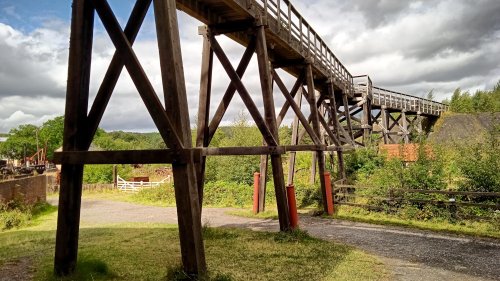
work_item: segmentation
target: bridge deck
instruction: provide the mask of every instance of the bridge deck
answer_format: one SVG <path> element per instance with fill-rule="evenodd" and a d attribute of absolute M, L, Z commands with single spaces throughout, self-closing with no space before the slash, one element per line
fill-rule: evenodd
<path fill-rule="evenodd" d="M 301 71 L 300 66 L 307 60 L 312 60 L 315 80 L 322 81 L 331 80 L 336 88 L 343 91 L 351 97 L 353 93 L 353 77 L 344 66 L 336 57 L 321 38 L 288 0 L 177 0 L 177 7 L 191 16 L 210 26 L 222 25 L 232 22 L 232 28 L 236 28 L 240 25 L 261 20 L 267 25 L 266 36 L 268 48 L 272 50 L 273 62 L 294 76 L 298 76 Z M 245 46 L 249 43 L 249 37 L 243 32 L 234 32 L 226 35 Z"/>
<path fill-rule="evenodd" d="M 273 63 L 294 76 L 298 76 L 301 71 L 302 64 L 306 61 L 312 61 L 315 79 L 319 82 L 315 85 L 320 90 L 324 86 L 321 82 L 331 81 L 336 89 L 341 90 L 351 98 L 351 102 L 359 102 L 354 94 L 365 96 L 371 100 L 374 108 L 384 107 L 394 110 L 403 110 L 436 116 L 447 110 L 446 105 L 433 101 L 372 86 L 370 81 L 369 89 L 364 85 L 354 85 L 354 78 L 321 38 L 288 0 L 177 0 L 177 7 L 191 16 L 212 27 L 212 31 L 223 33 L 249 27 L 255 22 L 261 21 L 268 26 L 266 34 L 268 48 L 272 50 Z M 228 36 L 242 45 L 247 46 L 250 39 L 245 32 L 229 32 Z"/>

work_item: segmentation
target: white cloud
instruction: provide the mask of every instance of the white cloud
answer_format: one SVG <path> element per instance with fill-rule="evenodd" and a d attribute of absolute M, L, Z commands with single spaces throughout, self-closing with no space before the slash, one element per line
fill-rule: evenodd
<path fill-rule="evenodd" d="M 346 1 L 315 0 L 311 1 L 293 1 L 298 9 L 323 38 L 352 74 L 369 74 L 376 85 L 421 96 L 433 88 L 438 98 L 448 97 L 457 86 L 467 90 L 490 88 L 500 77 L 500 68 L 495 58 L 500 57 L 500 21 L 494 15 L 500 8 L 498 1 L 482 0 L 477 5 L 467 1 L 366 1 L 358 0 Z M 0 133 L 25 122 L 40 124 L 49 118 L 63 114 L 66 83 L 69 34 L 69 22 L 52 18 L 36 29 L 25 33 L 0 21 Z M 153 130 L 154 126 L 125 68 L 100 126 L 106 129 L 137 130 Z M 202 38 L 198 33 L 199 22 L 180 12 L 178 12 L 184 68 L 191 120 L 194 125 L 197 112 L 202 44 Z M 133 47 L 157 94 L 162 92 L 158 52 L 153 21 L 148 17 Z M 97 20 L 98 28 L 94 37 L 91 83 L 91 98 L 95 95 L 114 52 L 112 43 Z M 226 73 L 215 57 L 211 113 L 213 114 L 229 83 Z M 261 112 L 263 112 L 261 92 L 258 79 L 257 63 L 254 57 L 243 79 Z M 236 68 L 245 48 L 221 35 L 218 40 Z M 225 118 L 225 123 L 231 122 L 244 106 L 237 92 Z M 284 100 L 281 94 L 275 89 L 276 110 L 279 111 Z M 290 89 L 294 82 L 292 78 L 282 73 L 283 78 Z M 4 10 L 4 13 L 14 17 L 17 10 Z M 117 15 L 123 23 L 128 15 Z M 285 124 L 291 123 L 289 117 Z"/>

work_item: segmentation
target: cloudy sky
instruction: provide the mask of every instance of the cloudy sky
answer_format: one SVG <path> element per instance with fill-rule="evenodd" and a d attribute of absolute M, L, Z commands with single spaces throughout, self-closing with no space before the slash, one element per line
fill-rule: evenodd
<path fill-rule="evenodd" d="M 375 85 L 423 97 L 433 89 L 437 100 L 449 97 L 455 88 L 459 87 L 465 90 L 490 89 L 500 78 L 500 0 L 403 1 L 397 0 L 291 0 L 316 30 L 353 75 L 369 74 Z M 71 0 L 0 0 L 0 132 L 7 132 L 12 128 L 24 123 L 40 124 L 49 119 L 63 114 L 67 65 Z M 124 70 L 103 120 L 101 127 L 107 130 L 154 131 L 154 126 L 129 77 Z M 179 11 L 179 21 L 183 56 L 191 119 L 194 124 L 197 109 L 202 41 L 197 32 L 198 22 Z M 140 60 L 157 92 L 161 93 L 161 84 L 153 18 L 150 13 L 134 46 Z M 114 50 L 100 22 L 96 19 L 96 34 L 94 38 L 91 93 L 95 93 L 100 83 Z M 220 99 L 229 80 L 220 66 L 216 61 L 213 90 L 213 109 Z M 259 105 L 259 91 L 256 63 L 254 58 L 243 80 Z M 127 0 L 109 1 L 122 24 L 127 20 L 133 1 Z M 228 52 L 233 64 L 237 64 L 244 49 L 228 40 L 220 38 L 223 48 Z M 227 114 L 224 122 L 232 122 L 243 107 L 239 98 L 235 96 L 235 101 Z M 277 107 L 283 102 L 282 96 L 276 95 Z"/>

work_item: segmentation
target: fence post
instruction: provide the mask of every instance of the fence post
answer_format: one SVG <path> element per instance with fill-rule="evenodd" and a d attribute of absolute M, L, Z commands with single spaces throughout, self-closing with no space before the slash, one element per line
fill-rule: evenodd
<path fill-rule="evenodd" d="M 291 184 L 287 186 L 287 194 L 289 210 L 290 221 L 290 225 L 292 230 L 297 228 L 298 226 L 298 215 L 297 210 L 295 193 L 294 186 L 295 185 Z"/>
<path fill-rule="evenodd" d="M 325 204 L 327 205 L 327 211 L 328 215 L 333 215 L 334 211 L 334 205 L 332 192 L 331 181 L 330 173 L 329 172 L 325 172 L 324 175 L 325 182 L 326 196 L 326 200 Z"/>
<path fill-rule="evenodd" d="M 260 213 L 259 212 L 259 187 L 260 177 L 260 173 L 256 172 L 254 174 L 254 183 L 253 202 L 253 210 L 254 214 Z"/>

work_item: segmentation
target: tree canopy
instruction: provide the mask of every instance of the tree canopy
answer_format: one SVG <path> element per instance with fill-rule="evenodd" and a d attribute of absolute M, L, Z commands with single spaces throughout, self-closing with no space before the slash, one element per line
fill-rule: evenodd
<path fill-rule="evenodd" d="M 468 91 L 462 92 L 461 88 L 457 88 L 454 92 L 450 100 L 445 100 L 444 102 L 449 104 L 451 112 L 464 113 L 487 112 L 500 112 L 500 82 L 499 80 L 492 90 L 481 91 L 479 90 L 471 95 Z"/>

